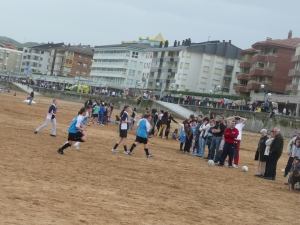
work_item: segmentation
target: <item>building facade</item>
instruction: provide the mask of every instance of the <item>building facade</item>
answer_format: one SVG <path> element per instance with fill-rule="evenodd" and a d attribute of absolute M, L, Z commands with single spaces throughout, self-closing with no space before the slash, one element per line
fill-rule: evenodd
<path fill-rule="evenodd" d="M 239 69 L 239 62 L 241 58 L 239 54 L 241 49 L 231 44 L 231 42 L 210 41 L 201 43 L 188 43 L 185 41 L 184 45 L 178 45 L 176 40 L 172 47 L 161 46 L 163 48 L 146 49 L 147 52 L 144 66 L 143 75 L 148 81 L 148 88 L 158 88 L 164 91 L 170 91 L 175 90 L 182 91 L 206 93 L 216 90 L 216 92 L 223 94 L 235 94 L 235 85 L 237 85 L 237 79 L 236 79 Z"/>
<path fill-rule="evenodd" d="M 146 86 L 145 80 L 143 79 L 142 74 L 145 58 L 146 56 L 145 49 L 152 48 L 159 45 L 164 40 L 161 34 L 158 34 L 155 38 L 151 39 L 147 38 L 145 39 L 139 38 L 139 41 L 125 42 L 123 40 L 121 44 L 101 46 L 96 46 L 94 49 L 94 54 L 92 67 L 91 76 L 98 78 L 100 83 L 109 86 L 121 88 L 137 88 Z"/>
<path fill-rule="evenodd" d="M 293 96 L 300 96 L 300 83 L 299 79 L 300 75 L 300 45 L 299 43 L 296 47 L 295 55 L 293 57 L 292 55 L 291 62 L 295 64 L 293 69 L 292 67 L 289 71 L 288 76 L 292 78 L 292 82 L 286 85 L 286 86 L 285 90 L 286 94 Z"/>
<path fill-rule="evenodd" d="M 62 47 L 64 45 L 63 43 L 59 43 L 55 44 L 47 43 L 49 44 L 45 44 L 29 47 L 24 47 L 23 50 L 23 55 L 21 65 L 21 72 L 36 73 L 40 73 L 47 74 L 50 66 L 49 63 L 52 48 Z"/>
<path fill-rule="evenodd" d="M 90 75 L 92 61 L 93 55 L 93 49 L 89 46 L 82 46 L 80 45 L 76 46 L 72 46 L 64 46 L 52 49 L 50 54 L 48 72 L 49 75 L 53 75 L 73 77 L 89 77 Z"/>
<path fill-rule="evenodd" d="M 275 39 L 269 38 L 265 41 L 258 42 L 252 45 L 252 48 L 241 51 L 242 59 L 240 66 L 240 72 L 238 76 L 238 84 L 236 88 L 237 93 L 242 96 L 247 96 L 264 91 L 276 94 L 283 94 L 290 90 L 288 84 L 292 83 L 292 73 L 289 74 L 289 70 L 295 67 L 295 61 L 291 61 L 292 56 L 295 55 L 295 46 L 300 42 L 300 38 L 292 38 L 292 32 L 290 31 L 287 39 Z M 260 85 L 264 85 L 265 88 L 262 90 Z"/>
<path fill-rule="evenodd" d="M 22 57 L 23 52 L 17 50 L 5 48 L 0 48 L 0 73 L 9 74 L 7 73 L 16 72 L 20 72 L 20 68 Z"/>

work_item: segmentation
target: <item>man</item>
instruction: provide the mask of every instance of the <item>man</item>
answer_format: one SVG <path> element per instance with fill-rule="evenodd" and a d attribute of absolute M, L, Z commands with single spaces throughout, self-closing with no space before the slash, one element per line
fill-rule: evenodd
<path fill-rule="evenodd" d="M 244 98 L 241 100 L 241 110 L 245 110 L 246 102 Z"/>
<path fill-rule="evenodd" d="M 228 163 L 229 163 L 228 168 L 233 168 L 232 163 L 233 158 L 236 143 L 235 145 L 236 138 L 238 137 L 239 133 L 238 129 L 236 127 L 235 129 L 236 123 L 235 121 L 232 121 L 230 125 L 230 128 L 226 128 L 224 132 L 224 137 L 225 141 L 222 154 L 220 158 L 220 162 L 215 165 L 220 166 L 224 166 L 224 162 L 227 156 L 229 156 L 229 160 Z"/>
<path fill-rule="evenodd" d="M 219 118 L 216 124 L 212 129 L 213 137 L 211 142 L 210 149 L 209 159 L 214 160 L 215 163 L 218 163 L 219 157 L 219 149 L 220 143 L 222 139 L 223 134 L 226 127 L 224 123 L 224 118 L 223 116 L 219 116 Z"/>
<path fill-rule="evenodd" d="M 203 122 L 203 120 L 202 122 L 203 117 L 202 115 L 198 115 L 197 120 L 197 124 L 195 132 L 195 146 L 197 154 L 201 153 L 200 152 L 199 143 L 199 136 L 200 134 L 199 129 Z"/>
<path fill-rule="evenodd" d="M 32 102 L 34 97 L 34 91 L 33 89 L 30 95 L 30 99 L 28 105 L 31 105 Z"/>
<path fill-rule="evenodd" d="M 284 173 L 284 177 L 286 177 L 290 171 L 292 166 L 294 156 L 293 158 L 292 154 L 293 148 L 296 143 L 296 139 L 299 138 L 300 138 L 300 131 L 298 131 L 297 134 L 297 136 L 293 137 L 289 142 L 287 146 L 287 154 L 289 157 L 288 161 L 286 165 Z"/>
<path fill-rule="evenodd" d="M 239 157 L 240 145 L 242 137 L 242 130 L 245 125 L 247 121 L 247 119 L 246 118 L 242 118 L 239 116 L 236 116 L 232 117 L 228 117 L 227 120 L 230 123 L 233 118 L 235 119 L 235 124 L 236 122 L 235 128 L 237 128 L 239 132 L 239 134 L 236 141 L 236 145 L 237 155 L 234 156 L 234 163 L 233 168 L 238 168 L 239 161 Z M 242 119 L 242 123 L 241 121 Z"/>
<path fill-rule="evenodd" d="M 151 115 L 147 114 L 145 114 L 143 119 L 140 120 L 137 125 L 137 131 L 135 132 L 136 136 L 136 140 L 135 141 L 132 145 L 128 153 L 126 154 L 131 155 L 133 150 L 139 143 L 144 144 L 144 148 L 146 155 L 147 158 L 150 158 L 154 156 L 153 154 L 149 153 L 148 148 L 148 140 L 147 136 L 150 131 L 152 127 L 151 128 L 150 122 L 152 119 Z"/>
<path fill-rule="evenodd" d="M 36 134 L 50 123 L 50 120 L 52 123 L 52 130 L 49 136 L 56 137 L 56 121 L 57 105 L 57 100 L 55 99 L 54 98 L 53 103 L 49 108 L 46 119 L 46 122 L 44 124 L 37 128 L 34 134 Z"/>
<path fill-rule="evenodd" d="M 281 134 L 280 133 L 280 128 L 276 127 L 273 130 L 274 135 L 274 139 L 272 143 L 271 142 L 269 157 L 266 164 L 266 170 L 263 178 L 269 180 L 275 180 L 276 178 L 276 171 L 277 163 L 282 153 L 283 148 L 284 144 L 284 140 Z"/>
<path fill-rule="evenodd" d="M 286 112 L 284 113 L 287 115 L 289 115 L 290 105 L 288 100 L 287 103 L 285 105 Z"/>

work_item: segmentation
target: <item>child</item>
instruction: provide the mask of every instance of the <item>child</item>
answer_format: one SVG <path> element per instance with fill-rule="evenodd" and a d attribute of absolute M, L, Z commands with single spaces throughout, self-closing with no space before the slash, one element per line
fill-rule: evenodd
<path fill-rule="evenodd" d="M 120 122 L 120 117 L 117 115 L 115 116 L 116 118 L 115 124 L 119 124 Z"/>
<path fill-rule="evenodd" d="M 292 166 L 290 170 L 290 174 L 288 178 L 286 183 L 284 184 L 289 184 L 289 180 L 291 176 L 293 176 L 292 172 L 296 170 L 300 171 L 300 165 L 299 161 L 300 161 L 298 156 L 294 156 Z"/>
<path fill-rule="evenodd" d="M 175 129 L 172 135 L 172 139 L 176 139 L 178 134 L 178 129 Z"/>
<path fill-rule="evenodd" d="M 180 140 L 179 138 L 180 142 L 180 151 L 184 152 L 183 147 L 183 145 L 186 141 L 186 137 L 184 136 L 186 136 L 184 127 L 184 123 L 187 121 L 183 121 L 183 124 L 178 124 L 181 126 L 180 133 Z"/>
<path fill-rule="evenodd" d="M 295 189 L 294 187 L 296 183 L 300 182 L 300 175 L 299 170 L 294 170 L 292 174 L 290 174 L 288 181 L 289 186 L 289 190 L 291 190 L 291 191 Z"/>

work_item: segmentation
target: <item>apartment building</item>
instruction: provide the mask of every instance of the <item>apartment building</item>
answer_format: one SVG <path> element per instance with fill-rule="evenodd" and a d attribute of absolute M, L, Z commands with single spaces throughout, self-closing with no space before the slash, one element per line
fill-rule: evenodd
<path fill-rule="evenodd" d="M 129 88 L 142 87 L 146 85 L 142 78 L 142 73 L 146 54 L 145 49 L 157 47 L 163 42 L 165 41 L 160 33 L 155 38 L 151 39 L 148 37 L 144 40 L 141 36 L 138 41 L 124 41 L 120 44 L 100 46 L 94 46 L 94 54 L 92 67 L 91 76 L 96 77 L 100 80 L 102 84 L 109 86 L 117 87 L 121 89 L 124 88 Z"/>
<path fill-rule="evenodd" d="M 3 48 L 0 47 L 0 73 L 4 73 L 7 74 L 11 72 L 20 72 L 20 68 L 22 56 L 23 53 L 24 52 L 13 49 Z"/>
<path fill-rule="evenodd" d="M 54 48 L 62 47 L 65 43 L 58 43 L 56 44 L 50 43 L 46 44 L 38 45 L 37 46 L 25 47 L 23 49 L 23 55 L 21 63 L 21 72 L 40 73 L 47 74 L 50 67 L 49 62 L 51 51 Z"/>
<path fill-rule="evenodd" d="M 278 94 L 283 94 L 292 90 L 293 86 L 287 84 L 291 84 L 294 76 L 296 76 L 297 70 L 289 70 L 295 67 L 295 62 L 296 56 L 292 58 L 295 54 L 295 46 L 300 43 L 300 38 L 292 38 L 292 31 L 289 31 L 287 39 L 279 39 L 273 40 L 272 38 L 268 38 L 264 41 L 257 42 L 251 46 L 252 48 L 241 51 L 242 59 L 240 66 L 240 72 L 238 76 L 238 84 L 235 92 L 242 96 L 250 96 L 253 94 L 263 91 Z M 264 86 L 264 90 L 261 90 L 262 83 Z"/>
<path fill-rule="evenodd" d="M 215 41 L 211 41 L 199 43 L 193 43 L 188 39 L 181 44 L 175 41 L 172 47 L 166 46 L 146 50 L 146 57 L 144 65 L 143 75 L 148 81 L 148 88 L 159 88 L 163 91 L 174 90 L 205 93 L 212 91 L 225 94 L 235 94 L 235 85 L 238 83 L 236 78 L 239 71 L 239 62 L 241 58 L 239 54 L 241 49 L 233 45 L 231 41 L 225 42 Z"/>
<path fill-rule="evenodd" d="M 51 75 L 55 75 L 73 77 L 89 77 L 90 75 L 92 60 L 94 54 L 93 49 L 88 45 L 69 46 L 64 46 L 56 48 L 51 50 L 49 61 L 48 74 Z"/>
<path fill-rule="evenodd" d="M 292 67 L 289 71 L 288 75 L 291 79 L 292 77 L 292 82 L 286 85 L 285 90 L 286 94 L 293 96 L 300 96 L 300 83 L 299 79 L 300 75 L 300 45 L 299 43 L 296 47 L 295 55 L 291 57 L 291 62 L 296 64 L 295 65 L 293 69 Z"/>

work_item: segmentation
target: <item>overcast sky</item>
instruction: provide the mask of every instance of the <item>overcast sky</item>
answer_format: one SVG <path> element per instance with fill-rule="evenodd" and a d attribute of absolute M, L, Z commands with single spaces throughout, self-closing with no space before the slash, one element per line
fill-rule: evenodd
<path fill-rule="evenodd" d="M 264 40 L 268 37 L 275 39 L 282 39 L 287 38 L 289 30 L 293 30 L 293 37 L 300 37 L 299 14 L 300 0 L 254 0 L 250 1 L 240 0 L 155 0 L 148 1 L 142 0 L 9 0 L 0 0 L 1 6 L 0 19 L 1 17 L 0 35 L 12 38 L 22 43 L 30 41 L 41 42 L 62 42 L 74 44 L 86 44 L 95 45 L 118 44 L 123 40 L 127 41 L 138 40 L 139 36 L 153 38 L 159 33 L 172 44 L 176 40 L 191 38 L 193 42 L 201 42 L 209 40 L 231 40 L 234 45 L 243 49 L 251 47 L 253 43 Z"/>

